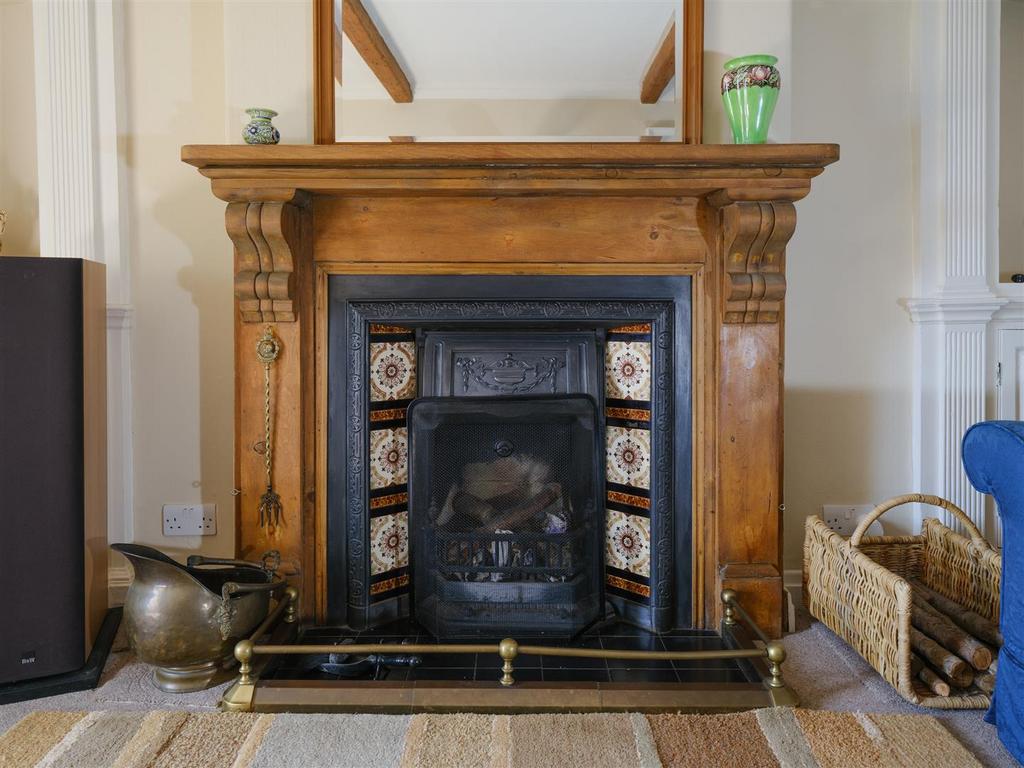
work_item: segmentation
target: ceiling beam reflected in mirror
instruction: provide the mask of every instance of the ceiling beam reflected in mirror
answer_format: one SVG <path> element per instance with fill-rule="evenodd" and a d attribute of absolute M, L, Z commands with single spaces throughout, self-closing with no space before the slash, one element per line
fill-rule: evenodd
<path fill-rule="evenodd" d="M 342 0 L 342 30 L 364 61 L 396 103 L 409 103 L 413 101 L 413 91 L 407 76 L 360 0 Z M 340 41 L 335 44 L 336 52 L 335 75 L 340 85 Z"/>
<path fill-rule="evenodd" d="M 676 28 L 675 21 L 671 19 L 662 35 L 645 72 L 641 85 L 641 104 L 656 104 L 675 74 L 675 60 Z"/>

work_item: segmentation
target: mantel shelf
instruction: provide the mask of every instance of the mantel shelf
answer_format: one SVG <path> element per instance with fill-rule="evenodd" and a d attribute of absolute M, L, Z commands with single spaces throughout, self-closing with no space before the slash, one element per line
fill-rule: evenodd
<path fill-rule="evenodd" d="M 258 168 L 309 168 L 495 166 L 548 166 L 659 167 L 706 169 L 744 168 L 821 169 L 839 159 L 839 147 L 835 144 L 693 145 L 674 142 L 647 143 L 629 142 L 616 143 L 540 142 L 481 143 L 469 142 L 399 143 L 368 142 L 328 145 L 285 145 L 263 146 L 233 145 L 187 145 L 182 147 L 181 160 L 203 170 Z"/>

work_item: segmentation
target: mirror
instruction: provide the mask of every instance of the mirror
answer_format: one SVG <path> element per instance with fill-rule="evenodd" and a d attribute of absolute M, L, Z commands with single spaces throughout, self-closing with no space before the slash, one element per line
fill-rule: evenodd
<path fill-rule="evenodd" d="M 317 105 L 321 113 L 333 112 L 333 131 L 318 117 L 318 143 L 353 141 L 655 141 L 680 139 L 686 78 L 674 78 L 682 47 L 684 3 L 680 0 L 316 0 L 329 6 L 317 10 Z M 329 57 L 323 49 L 329 30 Z M 323 82 L 330 69 L 330 86 Z"/>

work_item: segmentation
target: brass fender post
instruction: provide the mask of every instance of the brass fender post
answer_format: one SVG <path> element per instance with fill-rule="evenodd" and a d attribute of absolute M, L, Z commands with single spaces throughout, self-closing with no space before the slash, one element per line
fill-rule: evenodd
<path fill-rule="evenodd" d="M 235 657 L 240 663 L 238 679 L 225 692 L 222 698 L 221 705 L 222 710 L 232 712 L 247 712 L 252 710 L 252 704 L 255 691 L 255 679 L 252 673 L 253 641 L 245 638 L 237 643 L 234 650 Z"/>
<path fill-rule="evenodd" d="M 518 656 L 518 644 L 516 640 L 509 638 L 504 638 L 499 645 L 499 654 L 503 661 L 502 674 L 500 681 L 503 686 L 510 686 L 514 684 L 513 671 L 514 673 L 513 660 Z"/>

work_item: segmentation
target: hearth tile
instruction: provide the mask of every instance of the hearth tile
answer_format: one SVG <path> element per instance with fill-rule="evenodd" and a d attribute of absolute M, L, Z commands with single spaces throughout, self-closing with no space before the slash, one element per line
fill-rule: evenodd
<path fill-rule="evenodd" d="M 610 637 L 619 638 L 624 638 L 641 636 L 647 637 L 652 635 L 651 631 L 645 628 L 630 624 L 623 621 L 619 621 L 613 624 L 602 626 L 598 631 L 594 633 L 602 638 Z"/>
<path fill-rule="evenodd" d="M 423 633 L 423 629 L 412 619 L 407 617 L 397 619 L 375 627 L 366 629 L 359 633 L 360 638 L 370 635 L 381 637 L 409 637 L 411 642 L 417 637 Z"/>
<path fill-rule="evenodd" d="M 647 342 L 609 340 L 606 344 L 605 377 L 605 393 L 608 398 L 616 399 L 649 401 L 651 394 L 651 344 Z"/>
<path fill-rule="evenodd" d="M 371 389 L 370 396 L 373 402 L 404 400 L 416 397 L 416 341 L 400 341 L 398 342 L 374 342 L 370 344 L 370 364 L 369 368 Z"/>
<path fill-rule="evenodd" d="M 726 648 L 721 637 L 715 636 L 671 636 L 665 635 L 660 638 L 667 650 L 674 651 L 707 650 L 721 650 Z"/>
<path fill-rule="evenodd" d="M 609 339 L 623 339 L 637 341 L 650 341 L 652 332 L 652 323 L 635 323 L 609 329 L 607 335 Z"/>
<path fill-rule="evenodd" d="M 681 683 L 745 683 L 750 682 L 746 677 L 739 669 L 725 670 L 700 670 L 678 669 L 676 673 Z"/>
<path fill-rule="evenodd" d="M 606 426 L 606 472 L 608 481 L 619 485 L 650 489 L 650 431 L 643 429 L 630 429 L 614 426 Z"/>
<path fill-rule="evenodd" d="M 393 429 L 383 429 L 370 431 L 370 486 L 372 490 L 408 484 L 408 432 L 406 427 Z"/>
<path fill-rule="evenodd" d="M 640 636 L 630 637 L 602 637 L 602 647 L 606 650 L 651 651 L 663 651 L 664 649 L 659 639 L 654 635 L 648 635 L 644 637 Z M 666 661 L 639 659 L 607 659 L 608 669 L 654 669 L 673 670 L 671 661 Z"/>
<path fill-rule="evenodd" d="M 543 673 L 541 668 L 537 667 L 522 667 L 516 662 L 513 675 L 516 683 L 529 682 L 543 682 Z M 477 682 L 495 682 L 500 680 L 501 676 L 501 672 L 497 669 L 477 667 L 475 678 Z"/>
<path fill-rule="evenodd" d="M 567 669 L 605 669 L 607 665 L 605 659 L 601 658 L 569 657 L 545 655 L 541 657 L 541 663 L 544 669 L 548 670 Z M 600 638 L 585 638 L 568 645 L 578 648 L 589 649 L 602 649 L 602 642 Z"/>
<path fill-rule="evenodd" d="M 421 655 L 422 661 L 421 666 L 431 668 L 475 668 L 477 654 L 471 653 L 432 653 Z"/>
<path fill-rule="evenodd" d="M 465 667 L 461 668 L 453 667 L 430 667 L 420 666 L 410 669 L 407 678 L 409 680 L 460 680 L 471 681 L 475 679 L 475 667 Z"/>
<path fill-rule="evenodd" d="M 476 665 L 477 669 L 499 670 L 504 662 L 496 652 L 492 654 L 477 654 L 476 661 Z M 514 664 L 515 668 L 539 669 L 542 665 L 542 659 L 540 656 L 531 654 L 523 654 L 516 657 Z"/>
<path fill-rule="evenodd" d="M 606 513 L 606 530 L 605 543 L 606 565 L 646 577 L 650 577 L 650 557 L 651 553 L 650 532 L 650 519 L 609 509 Z"/>
<path fill-rule="evenodd" d="M 677 683 L 679 680 L 676 673 L 671 669 L 627 668 L 611 668 L 609 671 L 611 683 Z"/>
<path fill-rule="evenodd" d="M 371 558 L 370 569 L 372 577 L 409 565 L 408 512 L 402 512 L 397 514 L 387 515 L 370 519 Z"/>
<path fill-rule="evenodd" d="M 729 659 L 697 659 L 693 660 L 676 660 L 672 662 L 673 668 L 678 671 L 697 670 L 735 670 L 737 667 L 737 661 Z"/>
<path fill-rule="evenodd" d="M 719 637 L 718 633 L 713 630 L 696 628 L 683 628 L 670 630 L 659 634 L 661 638 L 684 637 Z"/>
<path fill-rule="evenodd" d="M 593 669 L 578 669 L 572 668 L 552 669 L 545 667 L 542 671 L 544 682 L 587 683 L 593 683 L 610 682 L 610 676 L 607 668 Z"/>
<path fill-rule="evenodd" d="M 607 594 L 623 597 L 635 603 L 650 604 L 651 591 L 649 578 L 641 575 L 618 569 L 607 563 L 605 575 L 605 586 Z"/>

